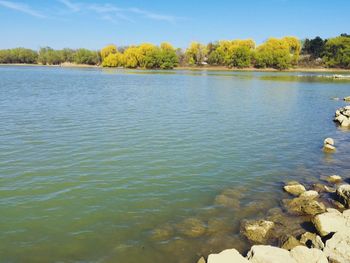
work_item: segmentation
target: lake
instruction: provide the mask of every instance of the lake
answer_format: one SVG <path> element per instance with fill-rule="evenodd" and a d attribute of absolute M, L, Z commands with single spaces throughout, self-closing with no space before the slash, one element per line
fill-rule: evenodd
<path fill-rule="evenodd" d="M 280 205 L 280 200 L 287 195 L 282 190 L 283 183 L 289 180 L 298 180 L 304 183 L 317 182 L 321 176 L 335 174 L 346 175 L 350 173 L 350 146 L 349 133 L 336 127 L 332 120 L 335 110 L 346 103 L 330 98 L 350 96 L 350 81 L 322 78 L 319 73 L 304 73 L 205 71 L 146 71 L 88 68 L 30 67 L 0 66 L 0 257 L 2 262 L 168 262 L 196 262 L 199 256 L 233 247 L 245 249 L 248 244 L 239 235 L 240 221 L 245 218 L 260 218 L 269 209 Z M 218 196 L 227 189 L 239 196 L 239 200 L 231 206 L 221 207 Z M 323 140 L 327 137 L 334 137 L 338 151 L 332 155 L 322 153 Z"/>

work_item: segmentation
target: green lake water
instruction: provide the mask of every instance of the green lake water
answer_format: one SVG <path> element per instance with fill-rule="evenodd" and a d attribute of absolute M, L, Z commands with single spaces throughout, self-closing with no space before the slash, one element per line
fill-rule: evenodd
<path fill-rule="evenodd" d="M 285 195 L 282 191 L 283 181 L 296 180 L 306 183 L 317 181 L 323 175 L 338 174 L 345 177 L 350 174 L 350 133 L 340 129 L 332 122 L 333 113 L 345 103 L 330 98 L 350 96 L 350 81 L 327 79 L 312 73 L 280 73 L 189 71 L 147 71 L 0 66 L 0 262 L 70 262 L 185 263 L 196 262 L 199 256 L 233 247 L 245 248 L 247 244 L 239 235 L 239 221 L 244 218 L 257 218 L 264 215 L 269 208 L 276 207 Z M 239 207 L 223 208 L 215 204 L 216 195 L 229 188 L 240 195 Z M 190 218 L 201 220 L 207 232 L 195 237 L 187 236 L 183 224 Z M 325 155 L 321 149 L 325 137 L 334 137 L 338 151 L 333 155 Z"/>

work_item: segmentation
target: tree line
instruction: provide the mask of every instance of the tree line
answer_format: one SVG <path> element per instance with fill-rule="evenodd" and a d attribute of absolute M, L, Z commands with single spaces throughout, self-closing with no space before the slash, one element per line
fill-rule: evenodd
<path fill-rule="evenodd" d="M 93 65 L 100 65 L 104 67 L 140 68 L 149 69 L 171 69 L 178 66 L 191 66 L 195 67 L 206 66 L 223 66 L 229 68 L 273 68 L 282 70 L 297 66 L 306 67 L 320 66 L 334 68 L 343 68 L 350 69 L 350 34 L 342 34 L 337 37 L 326 39 L 319 37 L 311 39 L 300 40 L 294 37 L 270 38 L 260 45 L 256 45 L 252 39 L 242 40 L 225 40 L 204 44 L 197 42 L 192 42 L 185 50 L 173 47 L 170 43 L 163 43 L 159 46 L 147 43 L 124 47 L 118 47 L 110 44 L 99 51 L 84 49 L 69 49 L 55 50 L 49 47 L 41 48 L 37 51 L 23 48 L 0 50 L 0 63 L 21 63 L 51 65 L 58 65 L 64 63 L 69 63 Z"/>
<path fill-rule="evenodd" d="M 86 65 L 97 65 L 101 64 L 101 57 L 99 51 L 93 51 L 86 49 L 81 48 L 75 50 L 67 48 L 60 50 L 55 50 L 49 47 L 39 48 L 39 51 L 35 51 L 30 49 L 23 48 L 19 48 L 9 49 L 0 50 L 0 63 L 5 64 L 14 63 L 18 63 L 50 65 L 59 65 L 63 63 L 88 64 Z"/>

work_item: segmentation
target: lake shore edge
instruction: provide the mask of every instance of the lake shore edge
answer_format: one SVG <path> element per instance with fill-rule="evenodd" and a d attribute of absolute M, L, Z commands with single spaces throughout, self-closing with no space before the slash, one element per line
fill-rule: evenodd
<path fill-rule="evenodd" d="M 341 73 L 350 73 L 350 69 L 336 68 L 309 68 L 299 67 L 282 70 L 271 68 L 230 68 L 219 66 L 204 66 L 192 67 L 184 66 L 180 66 L 170 70 L 178 70 L 201 71 L 218 71 L 241 72 L 307 72 L 314 73 L 312 72 L 318 73 L 316 72 L 332 73 L 336 72 Z M 94 68 L 117 69 L 123 69 L 127 70 L 129 68 L 107 67 L 103 67 L 100 65 L 75 64 L 73 63 L 65 63 L 57 65 L 30 64 L 20 63 L 0 63 L 0 67 L 1 66 L 38 67 L 71 68 Z M 137 68 L 133 69 L 134 70 L 141 70 L 139 71 L 148 70 L 152 70 L 150 69 Z M 152 69 L 153 70 L 163 70 L 161 69 Z"/>
<path fill-rule="evenodd" d="M 267 211 L 263 217 L 254 220 L 242 219 L 240 229 L 241 239 L 246 239 L 251 245 L 248 251 L 242 253 L 235 248 L 227 248 L 218 253 L 214 253 L 200 257 L 197 263 L 223 263 L 232 262 L 247 263 L 251 262 L 268 263 L 278 263 L 282 262 L 297 263 L 343 263 L 350 262 L 350 181 L 348 177 L 344 178 L 338 175 L 328 175 L 319 178 L 319 182 L 311 184 L 307 183 L 303 184 L 296 181 L 290 181 L 284 184 L 283 191 L 290 196 L 288 198 L 279 200 L 280 206 Z M 338 123 L 340 127 L 350 128 L 350 104 L 337 110 L 333 121 Z M 335 142 L 332 138 L 326 138 L 322 149 L 326 155 L 336 152 Z M 345 97 L 343 101 L 350 102 L 350 97 Z"/>

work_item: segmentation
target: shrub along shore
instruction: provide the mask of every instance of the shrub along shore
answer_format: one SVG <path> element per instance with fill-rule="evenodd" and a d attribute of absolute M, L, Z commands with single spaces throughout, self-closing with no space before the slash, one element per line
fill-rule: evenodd
<path fill-rule="evenodd" d="M 184 68 L 233 69 L 257 69 L 261 70 L 268 69 L 283 70 L 299 68 L 325 68 L 350 69 L 350 35 L 343 34 L 335 38 L 323 39 L 319 37 L 312 39 L 299 40 L 295 37 L 270 38 L 260 45 L 256 45 L 252 39 L 240 40 L 223 40 L 206 44 L 192 42 L 185 50 L 173 47 L 170 43 L 163 43 L 158 46 L 148 43 L 123 47 L 118 47 L 114 45 L 108 45 L 100 50 L 76 49 L 69 49 L 55 50 L 49 47 L 40 48 L 39 51 L 23 48 L 19 48 L 0 50 L 0 64 L 30 64 L 71 66 L 76 65 L 148 69 L 172 69 L 177 67 Z"/>

